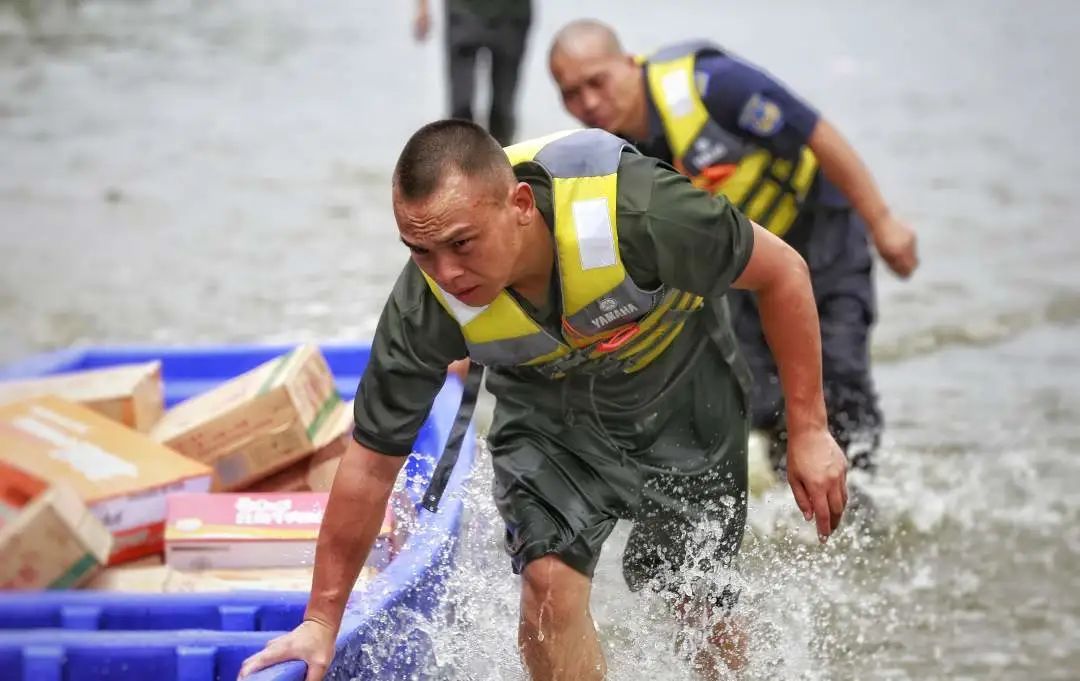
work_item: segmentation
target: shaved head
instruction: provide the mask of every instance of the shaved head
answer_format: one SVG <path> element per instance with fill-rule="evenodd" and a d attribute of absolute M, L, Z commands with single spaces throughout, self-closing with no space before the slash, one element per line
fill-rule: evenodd
<path fill-rule="evenodd" d="M 632 55 L 626 53 L 613 29 L 606 24 L 594 19 L 579 19 L 564 26 L 556 33 L 549 51 L 549 69 L 558 87 L 566 110 L 587 126 L 599 128 L 637 140 L 647 132 L 647 105 L 641 68 Z"/>
<path fill-rule="evenodd" d="M 568 23 L 555 34 L 549 52 L 549 61 L 561 52 L 570 55 L 576 55 L 584 51 L 594 54 L 612 56 L 622 55 L 624 51 L 616 34 L 611 27 L 595 19 L 580 19 Z"/>
<path fill-rule="evenodd" d="M 422 127 L 409 139 L 400 155 L 393 174 L 393 188 L 396 196 L 407 201 L 422 201 L 428 198 L 450 177 L 457 173 L 471 180 L 476 179 L 486 181 L 501 200 L 515 178 L 507 156 L 496 140 L 479 125 L 467 120 L 448 119 L 430 123 Z"/>

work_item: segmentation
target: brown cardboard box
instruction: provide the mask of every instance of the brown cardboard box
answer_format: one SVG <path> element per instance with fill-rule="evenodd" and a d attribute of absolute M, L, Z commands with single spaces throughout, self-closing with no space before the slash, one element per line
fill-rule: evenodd
<path fill-rule="evenodd" d="M 255 492 L 297 492 L 310 491 L 329 492 L 337 464 L 352 436 L 353 418 L 352 402 L 342 402 L 336 406 L 332 415 L 326 419 L 314 438 L 315 452 L 276 473 L 246 486 L 244 491 Z M 313 483 L 319 487 L 312 487 Z"/>
<path fill-rule="evenodd" d="M 307 479 L 308 469 L 312 456 L 308 455 L 302 459 L 271 475 L 258 480 L 245 486 L 242 492 L 266 493 L 311 492 Z"/>
<path fill-rule="evenodd" d="M 349 401 L 346 405 L 338 420 L 325 432 L 325 437 L 331 438 L 317 450 L 309 462 L 306 480 L 309 488 L 316 492 L 327 492 L 331 490 L 338 466 L 342 458 L 353 438 L 354 419 L 353 402 Z"/>
<path fill-rule="evenodd" d="M 214 490 L 237 490 L 280 470 L 310 454 L 315 449 L 315 435 L 340 403 L 332 375 L 319 349 L 313 345 L 303 345 L 289 353 L 264 364 L 208 392 L 190 399 L 168 411 L 150 434 L 153 438 L 196 460 L 202 461 L 213 467 L 215 473 Z"/>
<path fill-rule="evenodd" d="M 146 593 L 185 593 L 235 590 L 240 589 L 267 590 L 310 591 L 313 567 L 285 568 L 236 569 L 181 571 L 164 564 L 160 555 L 119 566 L 106 568 L 84 585 L 85 589 Z M 378 574 L 374 568 L 364 567 L 357 582 L 357 587 L 373 579 Z"/>
<path fill-rule="evenodd" d="M 92 576 L 107 561 L 113 541 L 109 532 L 89 511 L 72 488 L 62 483 L 54 485 L 14 466 L 0 461 L 0 557 L 0 589 L 29 590 L 47 588 L 56 589 L 76 586 Z"/>
<path fill-rule="evenodd" d="M 165 566 L 161 553 L 120 565 L 105 567 L 82 587 L 91 590 L 154 593 L 163 591 L 168 577 L 169 569 Z"/>
<path fill-rule="evenodd" d="M 46 395 L 54 395 L 84 405 L 109 418 L 141 432 L 148 432 L 165 411 L 160 361 L 147 363 L 122 365 L 112 367 L 60 374 L 31 380 L 0 381 L 0 404 Z"/>
<path fill-rule="evenodd" d="M 205 465 L 187 458 L 139 433 L 101 416 L 87 408 L 55 397 L 48 396 L 0 406 L 0 459 L 50 482 L 64 482 L 72 486 L 89 509 L 114 535 L 110 565 L 162 551 L 166 493 L 178 491 L 198 492 L 208 490 L 211 472 Z"/>

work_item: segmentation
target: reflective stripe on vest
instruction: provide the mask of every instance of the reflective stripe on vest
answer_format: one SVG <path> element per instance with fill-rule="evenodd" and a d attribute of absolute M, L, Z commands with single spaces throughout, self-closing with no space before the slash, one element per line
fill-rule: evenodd
<path fill-rule="evenodd" d="M 769 152 L 725 130 L 711 118 L 701 97 L 696 79 L 695 62 L 700 54 L 725 54 L 722 50 L 708 43 L 692 42 L 669 47 L 659 51 L 645 62 L 650 95 L 657 108 L 676 167 L 692 178 L 696 185 L 725 196 L 751 219 L 778 235 L 784 235 L 792 226 L 813 183 L 818 166 L 815 154 L 804 145 L 795 161 L 775 157 Z"/>
<path fill-rule="evenodd" d="M 686 316 L 702 306 L 703 298 L 672 289 L 642 290 L 628 277 L 619 252 L 616 209 L 618 167 L 623 149 L 630 148 L 622 139 L 600 130 L 582 130 L 559 133 L 506 148 L 511 165 L 535 161 L 552 180 L 557 273 L 562 297 L 562 332 L 559 338 L 539 326 L 505 290 L 490 305 L 475 307 L 467 305 L 440 288 L 432 278 L 423 275 L 439 301 L 461 326 L 471 359 L 488 366 L 531 366 L 554 378 L 572 371 L 591 372 L 638 371 L 659 356 L 682 330 Z"/>

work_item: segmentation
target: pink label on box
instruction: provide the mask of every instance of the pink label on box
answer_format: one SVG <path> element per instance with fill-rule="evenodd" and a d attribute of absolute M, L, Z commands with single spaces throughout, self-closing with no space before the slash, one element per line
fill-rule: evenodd
<path fill-rule="evenodd" d="M 203 525 L 218 526 L 255 526 L 317 529 L 321 522 L 329 494 L 323 493 L 297 493 L 285 494 L 261 493 L 241 494 L 177 494 L 169 496 L 169 522 L 170 526 L 183 519 L 198 519 Z"/>

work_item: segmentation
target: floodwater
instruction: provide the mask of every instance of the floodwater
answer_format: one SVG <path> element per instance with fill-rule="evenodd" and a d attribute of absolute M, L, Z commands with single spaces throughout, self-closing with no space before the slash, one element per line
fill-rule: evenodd
<path fill-rule="evenodd" d="M 776 491 L 755 505 L 738 575 L 745 593 L 740 607 L 754 640 L 749 679 L 1080 679 L 1080 298 L 1079 106 L 1080 10 L 1064 1 L 858 3 L 853 0 L 751 4 L 596 0 L 587 11 L 614 23 L 634 50 L 691 37 L 711 37 L 784 79 L 839 126 L 867 160 L 891 204 L 919 230 L 923 266 L 909 283 L 879 271 L 880 319 L 874 339 L 877 378 L 889 424 L 879 476 L 867 484 L 886 522 L 873 533 L 845 533 L 824 548 L 803 541 L 788 492 Z M 393 235 L 388 175 L 402 143 L 417 126 L 444 113 L 443 62 L 438 40 L 420 47 L 409 38 L 409 2 L 240 0 L 85 0 L 74 10 L 60 0 L 26 0 L 38 13 L 34 28 L 18 18 L 10 1 L 0 8 L 0 360 L 80 343 L 359 340 L 369 339 L 392 280 L 407 256 Z M 501 533 L 482 467 L 469 492 L 470 520 L 451 596 L 459 605 L 453 626 L 436 631 L 438 675 L 480 681 L 523 678 L 514 643 L 517 584 L 499 547 Z M 672 643 L 676 635 L 660 603 L 626 592 L 619 573 L 621 527 L 602 558 L 593 604 L 614 679 L 691 680 Z M 553 0 L 538 7 L 520 105 L 520 134 L 527 137 L 570 126 L 545 71 L 544 54 L 551 32 L 579 13 L 582 4 Z"/>

